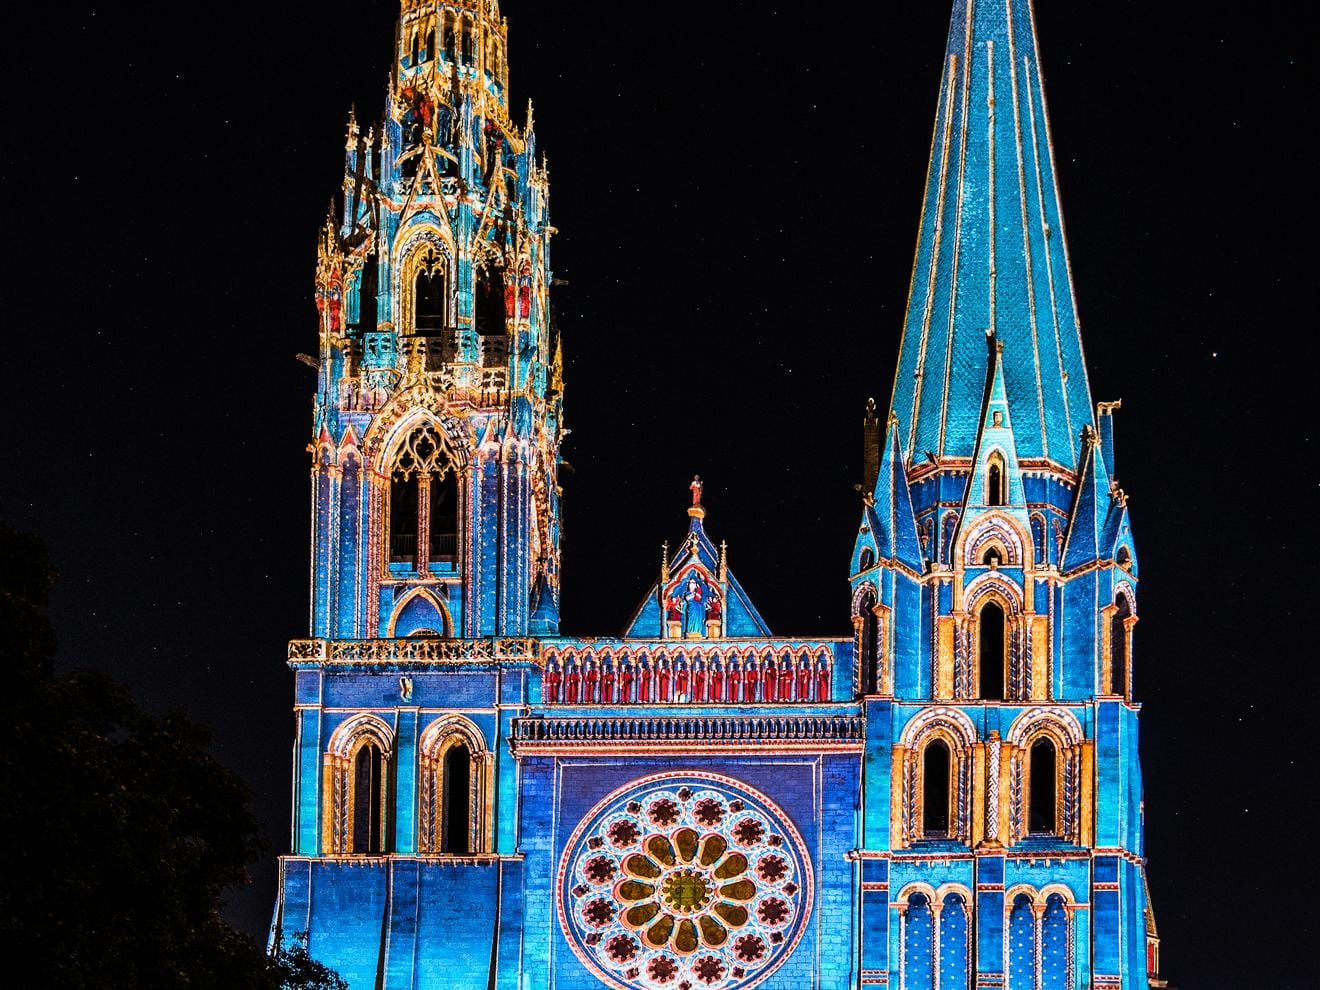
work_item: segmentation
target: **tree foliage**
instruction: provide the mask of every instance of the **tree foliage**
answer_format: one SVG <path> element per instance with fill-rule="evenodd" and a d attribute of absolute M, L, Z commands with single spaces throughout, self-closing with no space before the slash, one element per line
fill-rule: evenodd
<path fill-rule="evenodd" d="M 156 715 L 141 710 L 126 690 L 94 670 L 57 671 L 55 664 L 56 637 L 44 611 L 54 576 L 41 542 L 0 524 L 0 668 L 4 673 L 4 691 L 0 693 L 0 830 L 6 849 L 0 876 L 0 942 L 29 962 L 25 978 L 9 967 L 8 986 L 78 988 L 294 988 L 340 990 L 347 984 L 308 956 L 305 943 L 296 940 L 269 957 L 253 939 L 226 924 L 218 911 L 224 889 L 247 881 L 246 866 L 263 850 L 247 786 L 208 752 L 210 733 L 178 713 Z"/>

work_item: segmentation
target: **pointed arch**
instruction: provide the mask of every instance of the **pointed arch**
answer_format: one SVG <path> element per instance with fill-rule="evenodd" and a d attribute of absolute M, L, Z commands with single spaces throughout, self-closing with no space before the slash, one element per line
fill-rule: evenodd
<path fill-rule="evenodd" d="M 875 586 L 869 582 L 861 585 L 853 595 L 853 618 L 855 634 L 855 655 L 857 659 L 857 686 L 860 694 L 869 695 L 883 693 L 886 682 L 884 667 L 884 630 L 880 615 Z"/>
<path fill-rule="evenodd" d="M 494 758 L 480 729 L 463 715 L 450 714 L 439 718 L 423 731 L 419 746 L 419 801 L 417 848 L 422 855 L 471 855 L 489 852 L 492 847 L 491 836 Z"/>
<path fill-rule="evenodd" d="M 1028 648 L 1027 624 L 1024 619 L 1021 592 L 1015 583 L 996 569 L 984 572 L 968 586 L 965 597 L 965 635 L 959 638 L 955 666 L 955 694 L 961 698 L 997 701 L 1027 699 L 1031 690 Z"/>
<path fill-rule="evenodd" d="M 450 639 L 453 635 L 452 616 L 446 604 L 427 587 L 414 587 L 396 602 L 387 627 L 387 638 L 400 638 L 421 635 L 437 635 Z"/>
<path fill-rule="evenodd" d="M 1007 479 L 1005 458 L 1000 450 L 994 449 L 986 459 L 984 488 L 985 494 L 985 504 L 992 506 L 1002 506 L 1007 504 Z"/>
<path fill-rule="evenodd" d="M 390 727 L 377 715 L 362 713 L 345 721 L 333 732 L 323 759 L 324 788 L 323 845 L 330 855 L 380 855 L 389 851 L 391 826 L 391 799 L 393 776 L 394 734 Z"/>
<path fill-rule="evenodd" d="M 408 417 L 402 426 L 412 425 L 411 430 L 395 429 L 391 434 L 392 443 L 380 471 L 388 483 L 387 519 L 383 522 L 388 538 L 389 562 L 425 574 L 433 563 L 456 565 L 466 488 L 460 481 L 464 459 L 452 438 L 439 421 L 424 413 Z M 436 610 L 448 619 L 447 610 L 441 606 Z"/>
<path fill-rule="evenodd" d="M 1124 580 L 1115 588 L 1114 601 L 1104 612 L 1108 622 L 1107 637 L 1102 636 L 1102 641 L 1107 643 L 1107 660 L 1102 689 L 1103 693 L 1131 698 L 1131 665 L 1132 633 L 1137 621 L 1134 595 L 1130 584 Z"/>
<path fill-rule="evenodd" d="M 393 293 L 396 304 L 393 316 L 395 326 L 403 337 L 424 336 L 438 337 L 456 324 L 455 312 L 456 288 L 454 274 L 457 269 L 455 239 L 447 217 L 429 210 L 415 216 L 395 238 L 394 257 L 398 259 L 393 275 Z"/>

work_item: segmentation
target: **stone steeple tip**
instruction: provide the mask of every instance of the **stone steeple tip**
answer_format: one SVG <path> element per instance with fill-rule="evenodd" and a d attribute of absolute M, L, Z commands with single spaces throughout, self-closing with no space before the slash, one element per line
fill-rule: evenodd
<path fill-rule="evenodd" d="M 1082 456 L 1077 440 L 1093 413 L 1072 285 L 1030 0 L 955 0 L 944 61 L 916 253 L 892 403 L 909 450 L 932 451 L 937 459 L 970 457 L 976 438 L 988 357 L 985 336 L 1004 346 L 1006 387 L 1021 459 L 1050 461 L 1075 472 Z"/>

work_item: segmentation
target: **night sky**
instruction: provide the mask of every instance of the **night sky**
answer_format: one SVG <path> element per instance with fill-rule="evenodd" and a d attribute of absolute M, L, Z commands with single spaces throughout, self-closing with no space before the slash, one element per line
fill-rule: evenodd
<path fill-rule="evenodd" d="M 66 663 L 105 668 L 153 708 L 179 707 L 215 728 L 217 754 L 249 781 L 273 850 L 230 906 L 235 921 L 256 934 L 270 921 L 277 854 L 287 843 L 292 687 L 285 641 L 307 633 L 310 406 L 315 376 L 293 356 L 317 347 L 312 295 L 316 232 L 341 178 L 345 120 L 353 102 L 368 120 L 381 112 L 397 7 L 393 0 L 239 3 L 46 5 L 2 40 L 7 137 L 1 168 L 10 260 L 4 268 L 5 465 L 0 475 L 0 516 L 47 539 L 62 577 L 52 606 Z M 829 7 L 718 3 L 683 6 L 506 1 L 515 120 L 532 96 L 540 146 L 549 154 L 558 312 L 567 366 L 563 630 L 616 634 L 659 569 L 660 542 L 682 538 L 691 475 L 706 478 L 707 528 L 776 633 L 844 635 L 849 628 L 846 575 L 859 504 L 862 408 L 868 396 L 887 406 L 904 310 L 948 18 L 948 2 L 881 5 L 869 23 Z M 1039 2 L 1038 28 L 1079 310 L 1095 400 L 1120 399 L 1116 472 L 1129 495 L 1142 572 L 1134 673 L 1142 716 L 1150 879 L 1170 977 L 1182 988 L 1313 987 L 1314 899 L 1315 747 L 1309 736 L 1318 652 L 1302 621 L 1315 615 L 1316 366 L 1299 341 L 1316 333 L 1306 206 L 1314 202 L 1313 162 L 1298 146 L 1315 133 L 1314 91 L 1303 77 L 1303 31 L 1268 3 L 1220 14 L 1214 5 Z"/>

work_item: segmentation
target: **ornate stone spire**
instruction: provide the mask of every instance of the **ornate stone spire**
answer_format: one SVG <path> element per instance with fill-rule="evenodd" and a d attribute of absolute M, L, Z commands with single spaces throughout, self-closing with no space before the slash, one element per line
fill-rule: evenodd
<path fill-rule="evenodd" d="M 1049 459 L 1072 472 L 1080 463 L 1079 434 L 1092 420 L 1092 409 L 1069 268 L 1030 0 L 956 0 L 947 44 L 914 267 L 892 404 L 909 451 L 918 458 L 928 451 L 937 459 L 971 457 L 987 375 L 986 333 L 1003 343 L 1005 382 L 1021 460 Z"/>

